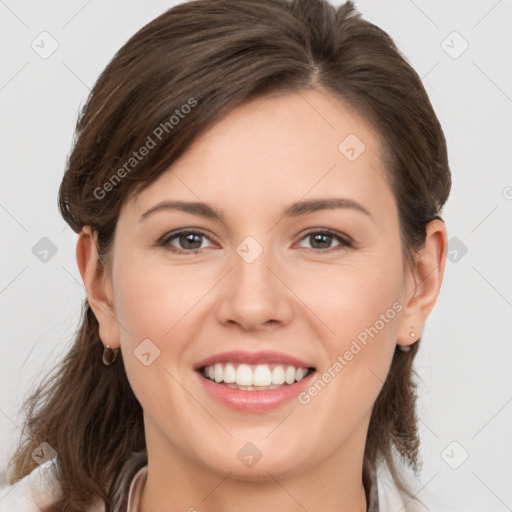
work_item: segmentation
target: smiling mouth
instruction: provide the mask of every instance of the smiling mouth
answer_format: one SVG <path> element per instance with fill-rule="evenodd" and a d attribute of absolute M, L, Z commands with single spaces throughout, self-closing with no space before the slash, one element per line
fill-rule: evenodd
<path fill-rule="evenodd" d="M 239 390 L 248 391 L 265 391 L 290 386 L 300 381 L 316 370 L 312 367 L 307 368 L 281 364 L 260 364 L 254 365 L 234 363 L 218 363 L 204 366 L 198 369 L 199 373 L 206 379 L 215 383 Z"/>

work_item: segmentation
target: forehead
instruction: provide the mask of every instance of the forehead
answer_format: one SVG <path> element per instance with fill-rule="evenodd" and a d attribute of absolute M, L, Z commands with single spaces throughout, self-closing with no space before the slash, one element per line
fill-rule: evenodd
<path fill-rule="evenodd" d="M 306 198 L 349 195 L 354 199 L 373 202 L 380 198 L 382 208 L 389 208 L 393 200 L 385 175 L 379 135 L 372 125 L 354 110 L 337 98 L 322 92 L 310 90 L 270 97 L 259 98 L 237 107 L 200 136 L 170 168 L 136 198 L 134 206 L 139 213 L 158 202 L 173 199 L 213 202 L 223 208 L 240 212 L 260 208 L 270 211 L 273 205 L 279 206 Z"/>

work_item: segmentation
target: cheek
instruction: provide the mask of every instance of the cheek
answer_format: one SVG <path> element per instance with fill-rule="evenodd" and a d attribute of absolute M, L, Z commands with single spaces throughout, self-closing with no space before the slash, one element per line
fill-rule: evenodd
<path fill-rule="evenodd" d="M 331 401 L 332 410 L 351 414 L 355 411 L 363 412 L 369 410 L 377 396 L 387 375 L 396 344 L 398 322 L 403 305 L 400 301 L 403 294 L 404 281 L 400 256 L 394 258 L 387 256 L 378 257 L 371 255 L 372 263 L 344 268 L 340 268 L 339 272 L 331 273 L 321 293 L 319 287 L 309 286 L 310 290 L 316 290 L 315 294 L 310 294 L 308 303 L 318 316 L 329 328 L 329 333 L 325 336 L 323 346 L 326 352 L 326 362 L 318 376 L 329 389 L 324 398 Z M 311 390 L 313 395 L 323 393 L 324 385 L 318 382 L 315 390 Z"/>
<path fill-rule="evenodd" d="M 183 265 L 162 264 L 161 260 L 157 263 L 149 255 L 141 256 L 133 249 L 124 253 L 132 256 L 115 260 L 113 276 L 116 315 L 120 326 L 120 336 L 125 368 L 134 391 L 141 402 L 150 409 L 154 406 L 158 408 L 158 400 L 152 393 L 157 389 L 169 390 L 171 402 L 179 393 L 174 377 L 179 381 L 188 376 L 189 368 L 179 366 L 187 359 L 192 340 L 197 336 L 198 326 L 197 315 L 201 313 L 200 302 L 212 287 L 214 280 L 209 270 L 205 269 L 192 271 Z"/>
<path fill-rule="evenodd" d="M 345 343 L 370 329 L 375 326 L 383 335 L 391 334 L 397 324 L 398 314 L 402 306 L 399 301 L 403 295 L 404 280 L 400 257 L 393 258 L 382 253 L 382 255 L 371 254 L 353 264 L 327 270 L 323 277 L 318 273 L 307 278 L 304 290 L 307 295 L 307 303 L 329 329 L 331 342 L 328 344 L 334 348 L 343 348 Z"/>
<path fill-rule="evenodd" d="M 192 335 L 193 324 L 189 323 L 188 313 L 204 292 L 192 286 L 186 272 L 168 267 L 151 264 L 150 258 L 137 258 L 136 250 L 133 257 L 118 260 L 113 274 L 114 294 L 118 321 L 123 327 L 120 331 L 124 365 L 132 390 L 148 415 L 159 415 L 162 410 L 162 397 L 164 392 L 168 411 L 183 409 L 182 391 L 178 383 L 183 380 L 179 366 L 187 349 L 187 341 Z M 171 415 L 164 415 L 161 419 L 163 428 L 172 428 Z"/>
<path fill-rule="evenodd" d="M 182 321 L 192 309 L 201 299 L 211 286 L 211 276 L 203 275 L 192 274 L 183 266 L 152 264 L 151 258 L 134 257 L 119 263 L 114 276 L 114 290 L 116 305 L 116 312 L 120 321 L 125 325 L 130 335 L 130 343 L 136 343 L 138 338 L 153 338 L 157 340 L 164 340 L 172 335 L 172 331 L 179 325 L 181 331 L 185 325 Z"/>

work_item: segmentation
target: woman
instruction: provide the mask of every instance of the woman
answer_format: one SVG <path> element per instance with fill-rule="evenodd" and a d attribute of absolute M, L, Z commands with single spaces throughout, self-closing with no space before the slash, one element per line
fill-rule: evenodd
<path fill-rule="evenodd" d="M 0 502 L 0 510 L 89 511 L 220 510 L 272 510 L 377 511 L 410 509 L 414 501 L 398 469 L 401 462 L 417 468 L 418 444 L 412 364 L 425 323 L 439 293 L 445 266 L 447 235 L 440 213 L 451 188 L 444 135 L 421 81 L 386 33 L 361 18 L 350 1 L 337 9 L 320 0 L 198 0 L 175 6 L 140 30 L 116 55 L 99 78 L 78 121 L 76 139 L 60 189 L 59 202 L 63 217 L 78 234 L 77 261 L 87 295 L 81 324 L 73 347 L 54 375 L 28 402 L 27 435 L 12 460 L 10 493 Z M 379 469 L 387 466 L 397 492 L 388 491 Z"/>

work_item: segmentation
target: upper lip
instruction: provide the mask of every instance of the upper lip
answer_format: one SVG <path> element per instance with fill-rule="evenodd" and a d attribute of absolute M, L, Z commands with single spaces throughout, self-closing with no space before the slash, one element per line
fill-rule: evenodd
<path fill-rule="evenodd" d="M 257 352 L 237 351 L 229 351 L 216 354 L 205 358 L 195 365 L 195 369 L 198 370 L 206 366 L 213 365 L 217 363 L 243 363 L 251 365 L 262 364 L 285 364 L 297 367 L 306 368 L 313 368 L 313 365 L 296 357 L 286 354 L 273 351 L 261 351 Z"/>

